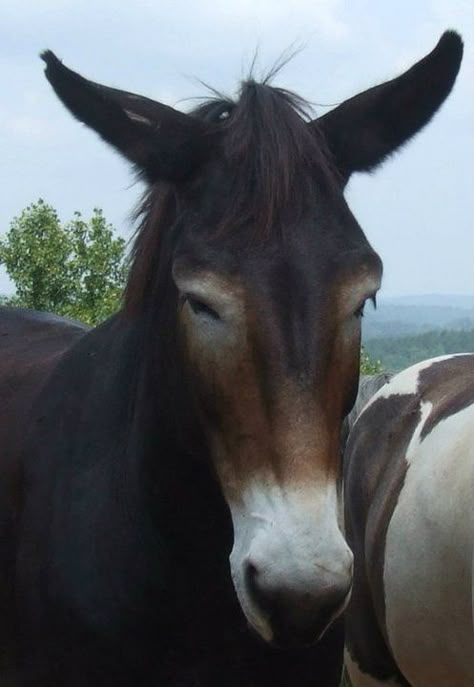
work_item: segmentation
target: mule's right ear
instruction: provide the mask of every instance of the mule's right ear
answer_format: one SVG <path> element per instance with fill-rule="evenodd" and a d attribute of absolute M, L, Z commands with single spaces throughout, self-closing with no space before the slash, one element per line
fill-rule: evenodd
<path fill-rule="evenodd" d="M 455 31 L 447 31 L 443 35 L 434 50 L 401 76 L 356 95 L 312 123 L 324 136 L 344 181 L 348 179 L 352 172 L 372 170 L 426 125 L 451 91 L 459 69 L 463 52 L 463 42 Z"/>
<path fill-rule="evenodd" d="M 170 107 L 138 95 L 103 86 L 88 80 L 64 66 L 54 53 L 48 50 L 40 55 L 47 65 L 45 74 L 59 98 L 75 117 L 93 129 L 104 139 L 136 166 L 141 173 L 151 182 L 161 179 L 178 183 L 190 176 L 208 154 L 212 146 L 213 134 L 209 126 L 191 116 L 182 113 Z"/>

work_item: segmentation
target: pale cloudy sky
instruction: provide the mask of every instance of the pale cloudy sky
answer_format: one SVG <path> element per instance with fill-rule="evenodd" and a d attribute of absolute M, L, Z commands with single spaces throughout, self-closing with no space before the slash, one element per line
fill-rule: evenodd
<path fill-rule="evenodd" d="M 134 91 L 184 109 L 193 104 L 183 99 L 203 93 L 197 78 L 232 94 L 258 46 L 260 65 L 269 66 L 292 43 L 304 48 L 277 78 L 277 84 L 291 88 L 316 104 L 317 113 L 365 88 L 394 76 L 430 51 L 446 28 L 458 29 L 465 41 L 465 58 L 453 94 L 434 120 L 417 138 L 373 176 L 359 175 L 351 181 L 347 194 L 351 208 L 385 262 L 384 293 L 389 294 L 438 293 L 474 293 L 474 16 L 472 0 L 273 0 L 133 0 L 0 0 L 0 234 L 25 206 L 41 197 L 54 206 L 65 220 L 77 209 L 87 216 L 95 205 L 103 208 L 107 218 L 128 238 L 132 233 L 128 217 L 141 192 L 125 163 L 92 133 L 72 119 L 56 99 L 44 77 L 38 52 L 51 47 L 70 67 L 99 82 Z M 0 293 L 11 290 L 5 275 L 0 272 Z"/>

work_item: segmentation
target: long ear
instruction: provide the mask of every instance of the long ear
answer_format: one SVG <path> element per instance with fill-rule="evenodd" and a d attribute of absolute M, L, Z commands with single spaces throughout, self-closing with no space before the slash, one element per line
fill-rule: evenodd
<path fill-rule="evenodd" d="M 324 135 L 343 178 L 346 182 L 353 171 L 370 171 L 426 125 L 451 91 L 460 66 L 464 46 L 459 35 L 451 30 L 444 33 L 432 52 L 399 77 L 363 92 L 350 99 L 309 125 L 318 128 Z"/>
<path fill-rule="evenodd" d="M 191 175 L 212 147 L 213 132 L 204 122 L 144 97 L 100 85 L 86 79 L 64 66 L 52 51 L 45 51 L 41 56 L 47 65 L 45 74 L 59 98 L 75 117 L 95 130 L 102 138 L 113 146 L 130 161 L 151 181 L 162 179 L 170 181 L 180 181 Z"/>

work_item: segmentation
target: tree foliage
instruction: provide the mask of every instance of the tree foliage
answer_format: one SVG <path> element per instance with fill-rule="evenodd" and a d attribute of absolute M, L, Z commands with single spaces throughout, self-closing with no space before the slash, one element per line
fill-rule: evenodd
<path fill-rule="evenodd" d="M 454 330 L 444 329 L 425 332 L 415 335 L 400 337 L 394 337 L 376 338 L 367 340 L 365 345 L 371 356 L 379 358 L 387 370 L 398 371 L 424 359 L 449 354 L 467 352 L 474 352 L 474 329 L 466 330 Z"/>
<path fill-rule="evenodd" d="M 361 349 L 361 359 L 360 364 L 361 374 L 372 375 L 378 374 L 384 371 L 384 368 L 380 360 L 370 357 L 365 350 L 363 346 Z"/>
<path fill-rule="evenodd" d="M 25 209 L 20 216 L 14 219 L 4 239 L 0 241 L 0 259 L 16 288 L 16 294 L 8 300 L 8 304 L 52 312 L 91 324 L 97 324 L 118 309 L 126 275 L 125 240 L 114 236 L 113 228 L 106 220 L 100 209 L 94 209 L 92 217 L 86 221 L 79 212 L 74 213 L 73 219 L 65 224 L 61 223 L 55 210 L 41 199 Z"/>

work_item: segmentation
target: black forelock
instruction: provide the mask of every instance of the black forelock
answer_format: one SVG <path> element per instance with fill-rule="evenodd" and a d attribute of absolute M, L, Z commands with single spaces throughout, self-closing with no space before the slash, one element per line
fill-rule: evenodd
<path fill-rule="evenodd" d="M 200 103 L 190 114 L 215 126 L 219 139 L 218 154 L 223 158 L 230 173 L 230 189 L 215 233 L 237 232 L 244 226 L 251 229 L 252 235 L 259 240 L 267 240 L 284 234 L 289 217 L 293 225 L 306 207 L 317 185 L 325 194 L 332 194 L 339 185 L 339 179 L 324 138 L 313 121 L 309 128 L 311 109 L 307 102 L 291 91 L 271 86 L 268 79 L 258 82 L 251 78 L 243 82 L 237 99 L 226 98 L 215 92 L 213 97 Z M 130 277 L 125 296 L 127 302 L 140 302 L 157 266 L 156 259 L 168 224 L 173 223 L 173 208 L 179 195 L 179 187 L 159 182 L 150 187 L 137 213 L 141 220 L 136 234 Z"/>
<path fill-rule="evenodd" d="M 192 115 L 220 125 L 222 132 L 222 152 L 234 173 L 232 192 L 221 225 L 229 230 L 243 224 L 252 225 L 258 237 L 267 238 L 276 230 L 284 230 L 287 211 L 294 218 L 303 207 L 314 184 L 323 185 L 325 192 L 332 191 L 337 185 L 337 172 L 331 162 L 331 156 L 323 137 L 314 124 L 308 128 L 311 112 L 309 103 L 291 91 L 271 86 L 266 78 L 262 83 L 251 79 L 243 82 L 238 96 L 235 100 L 216 97 L 195 108 Z"/>

